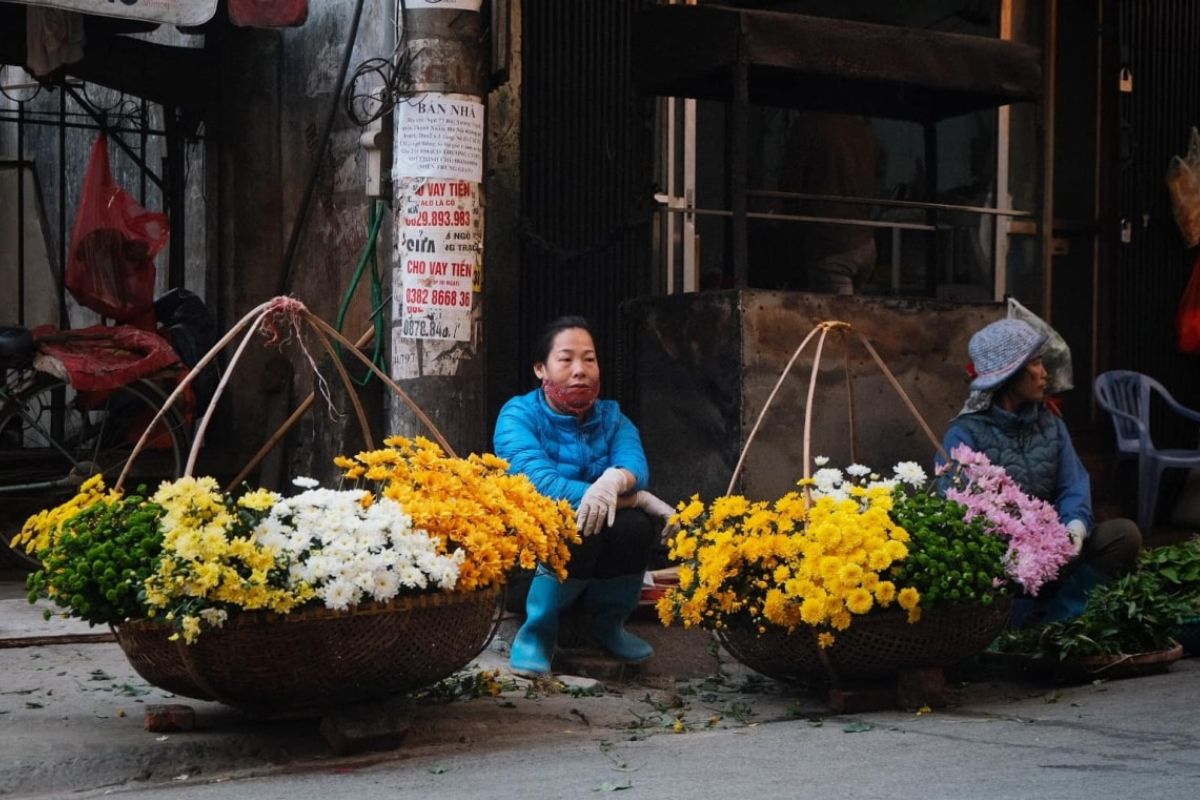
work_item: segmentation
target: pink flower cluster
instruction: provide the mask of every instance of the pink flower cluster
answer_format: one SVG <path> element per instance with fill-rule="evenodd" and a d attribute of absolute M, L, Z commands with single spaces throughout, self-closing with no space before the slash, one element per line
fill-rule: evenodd
<path fill-rule="evenodd" d="M 946 497 L 967 507 L 966 520 L 981 516 L 989 523 L 992 533 L 1008 540 L 1009 547 L 1006 557 L 1006 570 L 1009 576 L 1020 584 L 1028 595 L 1035 596 L 1044 584 L 1055 579 L 1061 569 L 1074 555 L 1066 527 L 1059 519 L 1056 509 L 1049 503 L 1024 493 L 1002 467 L 992 464 L 987 456 L 960 444 L 951 451 L 951 468 L 959 467 L 953 487 L 945 492 Z"/>

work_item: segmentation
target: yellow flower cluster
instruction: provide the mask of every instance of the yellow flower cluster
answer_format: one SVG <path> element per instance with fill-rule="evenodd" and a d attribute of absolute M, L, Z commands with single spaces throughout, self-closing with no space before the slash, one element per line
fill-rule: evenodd
<path fill-rule="evenodd" d="M 110 505 L 121 498 L 122 493 L 105 489 L 102 475 L 94 475 L 83 482 L 77 494 L 66 502 L 54 508 L 41 511 L 28 518 L 20 532 L 13 537 L 10 544 L 13 549 L 22 548 L 29 554 L 34 555 L 51 547 L 54 543 L 64 523 L 95 503 L 104 503 Z"/>
<path fill-rule="evenodd" d="M 225 606 L 250 610 L 267 609 L 284 614 L 314 597 L 310 587 L 287 588 L 285 571 L 276 569 L 277 550 L 262 545 L 251 534 L 257 520 L 278 500 L 278 496 L 262 490 L 248 494 L 236 503 L 220 491 L 214 478 L 185 478 L 163 483 L 152 499 L 165 510 L 160 524 L 163 535 L 163 551 L 156 570 L 145 582 L 146 600 L 153 616 L 156 609 L 170 609 L 167 620 L 179 619 L 184 639 L 191 644 L 201 632 L 201 622 L 224 618 L 203 612 Z"/>
<path fill-rule="evenodd" d="M 509 474 L 507 462 L 491 454 L 472 455 L 465 459 L 447 457 L 438 445 L 423 437 L 412 439 L 396 436 L 385 439 L 386 448 L 335 459 L 346 479 L 374 483 L 379 494 L 398 502 L 413 519 L 413 526 L 439 538 L 444 551 L 463 550 L 465 555 L 455 591 L 471 591 L 503 583 L 514 566 L 530 569 L 541 563 L 565 578 L 565 565 L 569 557 L 568 544 L 579 541 L 572 509 L 566 501 L 554 501 L 539 493 L 525 476 Z"/>
<path fill-rule="evenodd" d="M 734 617 L 747 619 L 763 634 L 768 624 L 792 630 L 801 624 L 822 628 L 817 641 L 824 648 L 836 641 L 832 631 L 848 629 L 854 616 L 896 604 L 907 611 L 909 623 L 920 619 L 919 593 L 911 587 L 899 588 L 888 578 L 890 568 L 908 555 L 908 533 L 891 519 L 892 491 L 888 486 L 854 487 L 844 499 L 826 496 L 811 500 L 794 491 L 771 503 L 749 501 L 741 496 L 721 497 L 706 507 L 696 495 L 672 518 L 681 530 L 671 541 L 670 557 L 680 563 L 678 588 L 670 590 L 657 604 L 662 622 L 721 629 Z"/>

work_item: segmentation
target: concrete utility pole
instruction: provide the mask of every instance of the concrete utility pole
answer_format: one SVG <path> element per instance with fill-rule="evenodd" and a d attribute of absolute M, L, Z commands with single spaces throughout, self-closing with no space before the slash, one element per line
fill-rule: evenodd
<path fill-rule="evenodd" d="M 410 94 L 396 98 L 393 173 L 395 227 L 392 290 L 391 374 L 435 422 L 459 454 L 487 449 L 483 368 L 481 269 L 482 265 L 485 45 L 479 0 L 404 0 L 399 64 L 407 65 Z M 428 434 L 401 403 L 392 403 L 390 430 L 403 435 Z"/>

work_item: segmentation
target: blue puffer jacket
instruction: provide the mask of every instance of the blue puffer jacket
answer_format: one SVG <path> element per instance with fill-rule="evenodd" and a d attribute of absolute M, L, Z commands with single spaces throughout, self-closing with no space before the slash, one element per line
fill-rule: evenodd
<path fill-rule="evenodd" d="M 947 453 L 960 444 L 965 444 L 975 451 L 984 453 L 992 463 L 1002 466 L 1025 492 L 1052 503 L 1064 524 L 1076 519 L 1083 521 L 1089 531 L 1093 524 L 1090 491 L 1090 477 L 1075 451 L 1069 434 L 1063 421 L 1049 412 L 1042 404 L 1026 405 L 1013 414 L 993 404 L 984 410 L 958 416 L 944 437 L 943 446 Z"/>
<path fill-rule="evenodd" d="M 542 389 L 537 389 L 510 399 L 501 410 L 494 430 L 494 453 L 510 462 L 510 472 L 526 475 L 540 492 L 554 499 L 566 499 L 576 508 L 588 487 L 609 467 L 619 467 L 629 470 L 637 479 L 635 489 L 644 488 L 648 482 L 648 466 L 637 429 L 621 411 L 615 401 L 599 399 L 581 422 L 573 415 L 557 413 L 547 404 Z"/>

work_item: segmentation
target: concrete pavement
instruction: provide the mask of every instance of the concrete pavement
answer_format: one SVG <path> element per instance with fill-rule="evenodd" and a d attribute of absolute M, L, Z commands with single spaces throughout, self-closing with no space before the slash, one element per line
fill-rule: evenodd
<path fill-rule="evenodd" d="M 674 631 L 655 631 L 665 666 L 599 691 L 540 686 L 502 676 L 503 693 L 437 703 L 435 697 L 411 705 L 412 729 L 397 750 L 353 757 L 333 756 L 313 719 L 254 720 L 218 704 L 173 698 L 140 681 L 113 642 L 0 648 L 0 797 L 87 797 L 136 792 L 138 797 L 199 798 L 479 797 L 502 798 L 581 797 L 620 791 L 622 799 L 707 796 L 804 797 L 1096 797 L 1193 793 L 1200 776 L 1200 725 L 1193 710 L 1200 691 L 1200 663 L 1185 660 L 1165 675 L 1060 688 L 977 670 L 952 689 L 951 708 L 925 713 L 894 711 L 839 717 L 828 714 L 823 696 L 765 680 Z M 10 587 L 0 600 L 0 640 L 70 622 L 41 619 Z M 184 702 L 197 709 L 196 731 L 155 735 L 142 729 L 147 704 Z M 504 655 L 489 650 L 474 669 L 503 667 Z"/>

